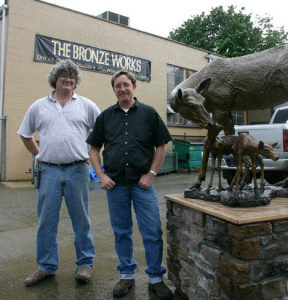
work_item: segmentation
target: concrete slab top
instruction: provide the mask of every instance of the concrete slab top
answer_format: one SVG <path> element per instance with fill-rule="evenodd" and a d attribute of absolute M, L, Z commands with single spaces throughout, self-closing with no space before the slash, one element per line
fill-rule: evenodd
<path fill-rule="evenodd" d="M 218 202 L 209 202 L 197 199 L 185 198 L 183 193 L 179 194 L 165 195 L 166 199 L 183 205 L 219 218 L 230 222 L 236 224 L 244 224 L 276 220 L 288 218 L 288 198 L 277 198 L 273 199 L 269 205 L 263 206 L 242 208 L 240 207 L 231 207 L 225 206 Z"/>

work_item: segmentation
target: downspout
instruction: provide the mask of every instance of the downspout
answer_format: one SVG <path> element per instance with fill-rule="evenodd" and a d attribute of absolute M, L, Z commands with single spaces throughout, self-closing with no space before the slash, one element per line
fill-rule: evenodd
<path fill-rule="evenodd" d="M 1 50 L 1 61 L 0 80 L 1 80 L 0 85 L 0 181 L 2 177 L 2 129 L 3 113 L 4 93 L 4 86 L 5 66 L 5 60 L 6 40 L 6 11 L 8 7 L 7 3 L 6 5 L 7 0 L 2 6 L 2 29 Z"/>

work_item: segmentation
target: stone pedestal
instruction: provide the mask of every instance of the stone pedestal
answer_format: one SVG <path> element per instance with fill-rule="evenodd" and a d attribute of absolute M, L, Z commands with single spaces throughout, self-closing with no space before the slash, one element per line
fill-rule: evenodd
<path fill-rule="evenodd" d="M 249 208 L 231 208 L 218 203 L 205 202 L 201 200 L 185 198 L 182 194 L 164 196 L 167 200 L 167 231 L 168 253 L 167 257 L 168 277 L 174 284 L 179 292 L 191 300 L 288 300 L 288 198 L 274 198 L 268 206 Z"/>

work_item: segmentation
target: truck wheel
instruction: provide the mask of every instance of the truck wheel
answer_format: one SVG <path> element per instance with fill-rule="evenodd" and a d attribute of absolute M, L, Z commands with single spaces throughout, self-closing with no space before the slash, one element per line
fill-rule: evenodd
<path fill-rule="evenodd" d="M 266 181 L 270 184 L 274 184 L 285 179 L 288 175 L 287 173 L 283 172 L 270 172 L 265 171 L 264 173 L 264 177 Z"/>

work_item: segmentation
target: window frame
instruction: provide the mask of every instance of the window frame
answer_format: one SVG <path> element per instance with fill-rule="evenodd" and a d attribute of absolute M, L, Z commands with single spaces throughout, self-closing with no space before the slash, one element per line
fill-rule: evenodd
<path fill-rule="evenodd" d="M 171 127 L 183 127 L 200 128 L 200 125 L 194 122 L 183 117 L 178 113 L 173 112 L 172 108 L 170 106 L 170 95 L 173 89 L 185 79 L 192 75 L 193 73 L 197 72 L 196 70 L 185 68 L 179 66 L 168 64 L 167 65 L 166 69 L 167 73 L 167 125 Z M 171 78 L 171 75 L 173 75 L 173 78 Z M 177 76 L 174 75 L 176 74 Z"/>

